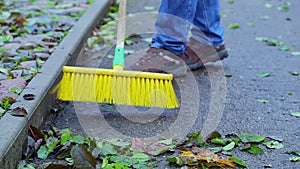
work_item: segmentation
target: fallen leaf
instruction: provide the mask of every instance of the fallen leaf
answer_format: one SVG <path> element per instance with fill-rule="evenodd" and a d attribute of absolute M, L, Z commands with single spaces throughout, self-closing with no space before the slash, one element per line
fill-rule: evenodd
<path fill-rule="evenodd" d="M 249 153 L 254 154 L 263 154 L 264 153 L 262 149 L 259 147 L 255 145 L 252 145 L 248 150 Z"/>
<path fill-rule="evenodd" d="M 268 72 L 260 72 L 262 73 L 257 73 L 256 76 L 261 77 L 268 77 L 272 74 Z"/>
<path fill-rule="evenodd" d="M 300 162 L 300 157 L 291 157 L 288 159 L 292 162 Z"/>
<path fill-rule="evenodd" d="M 49 154 L 48 149 L 46 145 L 42 145 L 37 152 L 37 154 L 38 158 L 42 159 L 46 159 L 47 158 Z"/>
<path fill-rule="evenodd" d="M 137 159 L 140 161 L 144 161 L 145 162 L 150 160 L 151 159 L 147 154 L 139 152 L 135 152 L 137 153 L 134 153 L 132 157 L 130 158 Z"/>
<path fill-rule="evenodd" d="M 107 143 L 103 145 L 102 150 L 102 154 L 107 155 L 113 155 L 117 154 L 117 150 L 116 149 L 113 145 L 109 144 L 108 145 Z"/>
<path fill-rule="evenodd" d="M 155 9 L 155 6 L 145 6 L 144 9 L 149 11 L 150 9 L 150 11 Z"/>
<path fill-rule="evenodd" d="M 232 142 L 222 148 L 223 151 L 228 151 L 232 150 L 235 146 L 235 142 Z"/>
<path fill-rule="evenodd" d="M 26 110 L 22 107 L 18 107 L 16 108 L 15 108 L 11 111 L 10 112 L 11 115 L 14 116 L 24 117 L 25 116 L 28 114 Z"/>
<path fill-rule="evenodd" d="M 279 142 L 274 140 L 271 140 L 263 143 L 267 148 L 274 149 L 279 149 L 284 148 L 284 145 L 283 144 Z"/>
<path fill-rule="evenodd" d="M 290 73 L 295 76 L 299 76 L 300 73 L 295 71 L 291 72 Z"/>
<path fill-rule="evenodd" d="M 34 100 L 35 99 L 35 95 L 33 94 L 27 94 L 23 95 L 23 98 L 26 100 Z"/>
<path fill-rule="evenodd" d="M 300 156 L 300 153 L 296 152 L 298 151 L 290 151 L 288 152 L 284 152 L 287 154 L 295 155 L 296 156 Z"/>
<path fill-rule="evenodd" d="M 283 46 L 280 47 L 279 50 L 284 51 L 289 51 L 291 48 L 288 46 L 283 45 Z"/>
<path fill-rule="evenodd" d="M 268 103 L 269 101 L 264 99 L 260 99 L 256 101 L 259 101 L 257 102 L 264 103 Z"/>
<path fill-rule="evenodd" d="M 31 125 L 29 125 L 29 130 L 31 134 L 35 141 L 39 140 L 40 139 L 44 139 L 44 137 L 43 132 L 39 129 Z"/>
<path fill-rule="evenodd" d="M 17 101 L 15 99 L 9 96 L 7 96 L 2 99 L 3 104 L 4 102 L 8 102 L 10 104 L 14 103 Z"/>
<path fill-rule="evenodd" d="M 235 163 L 243 167 L 248 168 L 249 165 L 245 162 L 235 157 L 231 156 L 229 159 Z"/>
<path fill-rule="evenodd" d="M 231 29 L 236 29 L 240 28 L 240 25 L 237 23 L 233 23 L 229 25 L 228 28 Z"/>
<path fill-rule="evenodd" d="M 267 168 L 273 168 L 272 164 L 266 164 L 262 167 Z"/>
<path fill-rule="evenodd" d="M 174 147 L 170 143 L 171 140 L 159 141 L 154 139 L 148 138 L 134 138 L 132 139 L 132 143 L 130 149 L 130 150 L 134 151 L 137 150 L 144 153 L 151 155 L 158 155 L 162 153 L 172 149 Z"/>
<path fill-rule="evenodd" d="M 263 136 L 256 135 L 252 135 L 248 133 L 244 133 L 242 134 L 241 134 L 240 138 L 243 143 L 258 143 L 263 141 L 264 139 L 265 141 L 265 137 Z"/>
<path fill-rule="evenodd" d="M 193 152 L 189 151 L 183 151 L 181 155 L 179 155 L 180 159 L 182 157 L 184 157 L 188 159 L 197 160 L 201 165 L 201 163 L 207 165 L 228 166 L 234 168 L 235 166 L 235 164 L 231 160 L 220 157 L 212 152 L 208 150 L 204 149 L 199 149 L 199 151 L 194 154 Z"/>
<path fill-rule="evenodd" d="M 91 168 L 91 169 L 96 167 L 97 161 L 96 159 L 88 149 L 87 146 L 83 145 L 79 145 L 81 146 L 76 146 L 72 148 L 71 152 L 71 156 L 74 161 L 74 168 L 87 168 L 85 169 Z"/>
<path fill-rule="evenodd" d="M 224 76 L 229 78 L 232 77 L 232 74 L 225 74 Z"/>
<path fill-rule="evenodd" d="M 299 117 L 300 119 L 300 112 L 292 112 L 291 114 L 292 116 Z"/>
<path fill-rule="evenodd" d="M 218 138 L 215 138 L 211 140 L 211 143 L 222 145 L 226 145 L 228 140 L 225 138 L 220 138 L 222 137 Z"/>
<path fill-rule="evenodd" d="M 291 52 L 291 55 L 294 56 L 300 56 L 300 51 L 294 51 L 296 52 Z"/>
<path fill-rule="evenodd" d="M 269 3 L 265 3 L 265 7 L 268 8 L 272 8 L 273 6 L 273 5 Z"/>

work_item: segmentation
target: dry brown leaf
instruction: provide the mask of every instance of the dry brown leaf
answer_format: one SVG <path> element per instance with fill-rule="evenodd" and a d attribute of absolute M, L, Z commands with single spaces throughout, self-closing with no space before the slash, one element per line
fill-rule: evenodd
<path fill-rule="evenodd" d="M 184 157 L 188 159 L 194 159 L 198 161 L 200 163 L 202 163 L 208 166 L 217 166 L 222 167 L 226 166 L 234 168 L 235 166 L 234 162 L 228 159 L 226 159 L 215 154 L 209 150 L 205 149 L 199 149 L 199 150 L 195 155 L 193 152 L 189 151 L 182 151 L 182 154 L 178 157 Z"/>
<path fill-rule="evenodd" d="M 9 113 L 13 116 L 18 116 L 23 117 L 27 115 L 28 114 L 26 110 L 22 107 L 19 107 L 15 108 Z"/>
<path fill-rule="evenodd" d="M 7 102 L 11 104 L 16 102 L 16 101 L 13 97 L 7 96 L 6 96 L 2 99 L 2 103 L 3 102 L 9 101 Z"/>
<path fill-rule="evenodd" d="M 133 138 L 132 140 L 132 144 L 130 149 L 133 151 L 136 150 L 138 150 L 149 155 L 157 155 L 157 151 L 160 150 L 167 150 L 167 148 L 168 146 L 162 143 L 161 143 L 157 140 L 156 140 L 149 138 Z"/>
<path fill-rule="evenodd" d="M 34 100 L 35 99 L 35 95 L 33 94 L 26 94 L 22 97 L 26 100 Z"/>

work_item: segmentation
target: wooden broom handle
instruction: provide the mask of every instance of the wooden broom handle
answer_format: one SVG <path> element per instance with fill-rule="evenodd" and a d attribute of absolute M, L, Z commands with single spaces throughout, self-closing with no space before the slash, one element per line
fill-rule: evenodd
<path fill-rule="evenodd" d="M 119 18 L 117 24 L 117 38 L 116 47 L 119 48 L 124 48 L 124 42 L 126 30 L 126 23 L 127 7 L 127 0 L 120 0 L 119 5 L 119 13 L 118 11 Z"/>

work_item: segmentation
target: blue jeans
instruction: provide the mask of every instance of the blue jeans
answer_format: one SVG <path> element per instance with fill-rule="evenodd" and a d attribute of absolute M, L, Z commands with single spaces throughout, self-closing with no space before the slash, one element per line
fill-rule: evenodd
<path fill-rule="evenodd" d="M 168 50 L 177 55 L 181 54 L 185 51 L 185 47 L 189 39 L 189 32 L 191 32 L 193 38 L 199 41 L 199 42 L 208 44 L 214 46 L 220 46 L 224 44 L 224 29 L 220 22 L 220 7 L 219 0 L 162 0 L 161 3 L 158 16 L 155 24 L 155 28 L 157 33 L 152 39 L 152 47 L 159 48 L 164 48 Z"/>

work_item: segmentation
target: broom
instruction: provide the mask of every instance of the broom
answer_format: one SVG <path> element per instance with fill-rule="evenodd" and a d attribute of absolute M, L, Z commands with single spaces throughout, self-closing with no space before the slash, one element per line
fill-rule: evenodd
<path fill-rule="evenodd" d="M 56 88 L 57 94 L 57 99 L 61 100 L 70 101 L 97 102 L 112 104 L 116 104 L 136 106 L 170 108 L 174 108 L 178 107 L 178 103 L 172 84 L 173 74 L 165 74 L 148 72 L 130 71 L 124 71 L 124 42 L 126 22 L 126 10 L 127 0 L 121 0 L 119 3 L 119 17 L 117 31 L 117 41 L 113 63 L 113 70 L 109 69 L 92 68 L 65 66 L 63 66 L 63 76 L 59 84 Z"/>

